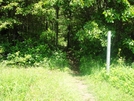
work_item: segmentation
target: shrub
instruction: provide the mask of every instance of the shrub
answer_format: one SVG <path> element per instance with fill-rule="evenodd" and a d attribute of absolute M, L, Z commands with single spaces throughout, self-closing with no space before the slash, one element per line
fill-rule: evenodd
<path fill-rule="evenodd" d="M 81 57 L 80 61 L 80 65 L 79 69 L 80 67 L 80 72 L 83 74 L 90 74 L 95 72 L 96 71 L 101 70 L 102 67 L 104 67 L 104 63 L 102 59 L 97 57 L 95 58 L 96 57 L 92 58 L 94 57 L 83 56 L 84 57 Z"/>
<path fill-rule="evenodd" d="M 24 44 L 24 45 L 20 43 L 21 44 L 15 45 L 17 46 L 12 46 L 11 49 L 12 50 L 9 54 L 8 52 L 7 59 L 7 64 L 14 65 L 34 65 L 36 63 L 40 63 L 38 62 L 43 61 L 44 57 L 46 57 L 50 55 L 51 53 L 51 52 L 48 46 L 46 45 L 42 45 L 42 44 L 31 47 L 29 46 L 25 47 L 26 44 Z M 18 46 L 20 45 L 23 47 Z"/>
<path fill-rule="evenodd" d="M 103 69 L 100 74 L 101 74 L 99 78 L 102 78 L 102 80 L 105 80 L 118 89 L 119 89 L 133 96 L 134 96 L 134 84 L 133 86 L 134 82 L 134 70 L 132 68 L 128 67 L 123 67 L 117 66 L 114 68 L 115 67 L 111 67 L 110 74 L 108 75 Z"/>
<path fill-rule="evenodd" d="M 64 52 L 60 51 L 56 50 L 58 51 L 50 51 L 49 48 L 44 45 L 43 47 L 43 45 L 39 45 L 39 46 L 34 47 L 36 48 L 30 48 L 32 49 L 28 48 L 28 49 L 25 53 L 23 52 L 18 51 L 14 53 L 9 53 L 7 57 L 7 61 L 6 61 L 8 65 L 12 65 L 27 66 L 29 65 L 34 66 L 42 66 L 46 68 L 48 68 L 48 67 L 52 69 L 57 68 L 61 68 L 61 69 L 65 67 L 68 67 L 68 63 L 66 58 L 66 54 Z"/>

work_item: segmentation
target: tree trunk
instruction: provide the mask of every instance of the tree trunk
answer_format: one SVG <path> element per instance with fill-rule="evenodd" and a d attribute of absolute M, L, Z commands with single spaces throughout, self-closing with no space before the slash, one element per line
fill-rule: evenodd
<path fill-rule="evenodd" d="M 67 31 L 68 29 L 67 34 L 67 49 L 68 51 L 71 46 L 71 36 L 70 38 L 71 34 L 71 10 L 69 8 L 69 10 L 68 13 L 69 11 L 68 15 L 69 23 L 67 27 Z"/>
<path fill-rule="evenodd" d="M 55 33 L 56 31 L 55 42 L 56 48 L 58 48 L 58 39 L 59 27 L 58 18 L 59 20 L 59 7 L 57 6 L 55 7 L 56 13 L 56 29 Z"/>

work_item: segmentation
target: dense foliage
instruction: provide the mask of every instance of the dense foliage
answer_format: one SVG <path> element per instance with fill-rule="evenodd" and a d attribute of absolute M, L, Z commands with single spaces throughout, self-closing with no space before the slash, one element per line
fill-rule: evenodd
<path fill-rule="evenodd" d="M 107 31 L 110 30 L 112 31 L 112 57 L 122 57 L 126 59 L 133 60 L 134 58 L 134 0 L 0 0 L 0 59 L 4 59 L 11 60 L 13 59 L 12 63 L 23 64 L 33 64 L 37 62 L 43 61 L 44 57 L 51 57 L 55 52 L 55 50 L 67 51 L 69 54 L 70 50 L 72 55 L 76 57 L 79 58 L 84 55 L 88 55 L 92 57 L 100 56 L 105 58 L 106 42 Z"/>

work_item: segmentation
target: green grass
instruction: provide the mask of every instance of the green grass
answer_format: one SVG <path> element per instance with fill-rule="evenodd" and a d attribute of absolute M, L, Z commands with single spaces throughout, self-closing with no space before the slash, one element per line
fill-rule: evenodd
<path fill-rule="evenodd" d="M 83 96 L 75 82 L 73 82 L 77 79 L 75 78 L 67 72 L 67 71 L 71 70 L 67 68 L 59 69 L 61 70 L 51 68 L 51 70 L 48 68 L 44 68 L 40 67 L 36 68 L 35 67 L 23 68 L 19 68 L 15 66 L 11 66 L 15 68 L 11 68 L 9 65 L 8 68 L 4 62 L 0 64 L 0 101 L 83 101 Z M 111 66 L 110 74 L 109 75 L 104 71 L 106 71 L 104 65 L 102 61 L 92 60 L 89 61 L 84 58 L 83 58 L 81 66 L 81 70 L 82 74 L 79 78 L 80 80 L 82 79 L 84 83 L 88 86 L 88 92 L 92 94 L 96 101 L 134 101 L 134 69 L 127 66 L 123 63 L 115 64 Z"/>
<path fill-rule="evenodd" d="M 121 90 L 122 91 L 128 94 L 133 96 L 134 98 L 134 69 L 131 68 L 126 66 L 127 67 L 122 67 L 118 66 L 114 68 L 111 68 L 111 71 L 109 75 L 105 75 L 107 74 L 104 72 L 102 72 L 100 76 L 102 76 L 102 80 L 105 80 L 106 81 L 114 87 Z"/>
<path fill-rule="evenodd" d="M 88 86 L 89 89 L 88 89 L 90 93 L 92 93 L 95 97 L 97 101 L 134 101 L 134 69 L 130 67 L 132 66 L 128 66 L 123 62 L 125 61 L 120 61 L 116 63 L 113 63 L 111 66 L 110 74 L 107 74 L 105 69 L 105 65 L 100 61 L 102 60 L 90 60 L 85 58 L 83 62 L 82 60 L 83 63 L 81 63 L 82 75 L 84 75 L 80 78 L 83 79 L 85 81 Z"/>
<path fill-rule="evenodd" d="M 114 87 L 109 83 L 105 81 L 99 80 L 92 75 L 93 76 L 85 76 L 81 78 L 86 82 L 86 83 L 88 86 L 88 91 L 93 94 L 97 101 L 134 101 L 134 97 L 128 94 L 121 90 Z"/>
<path fill-rule="evenodd" d="M 81 96 L 79 91 L 75 84 L 72 82 L 74 79 L 71 75 L 66 72 L 62 72 L 58 70 L 51 70 L 40 68 L 26 68 L 28 69 L 20 68 L 0 68 L 0 101 L 82 101 L 82 96 Z"/>

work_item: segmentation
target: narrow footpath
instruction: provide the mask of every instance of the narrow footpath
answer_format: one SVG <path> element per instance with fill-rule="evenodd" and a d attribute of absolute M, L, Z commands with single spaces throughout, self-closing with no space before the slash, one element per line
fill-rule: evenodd
<path fill-rule="evenodd" d="M 93 95 L 88 92 L 88 88 L 86 84 L 85 84 L 83 80 L 80 79 L 80 77 L 75 76 L 77 77 L 74 76 L 75 80 L 73 81 L 76 85 L 83 98 L 83 101 L 96 101 Z"/>
<path fill-rule="evenodd" d="M 79 61 L 73 56 L 71 52 L 67 52 L 67 57 L 69 61 L 69 63 L 71 67 L 72 71 L 72 73 L 71 73 L 74 79 L 73 83 L 76 84 L 77 87 L 83 98 L 83 101 L 96 101 L 93 95 L 89 93 L 91 92 L 88 92 L 88 88 L 84 81 L 80 79 L 82 78 L 79 76 L 78 77 L 79 73 L 79 67 L 78 69 L 79 65 Z"/>

